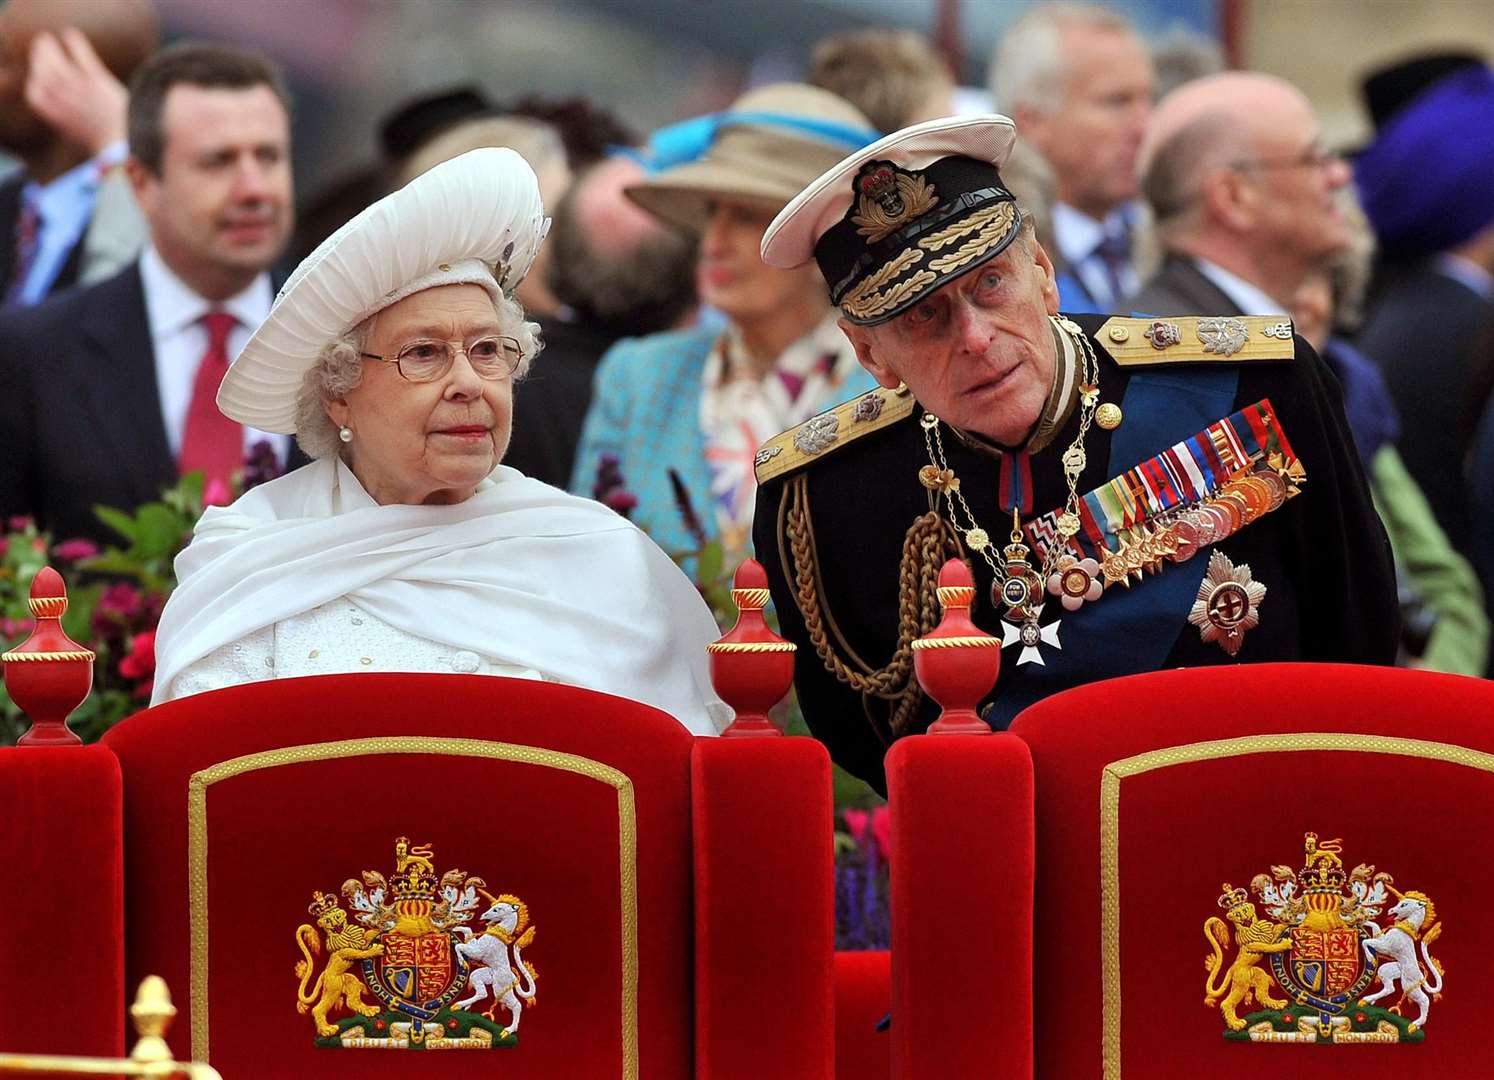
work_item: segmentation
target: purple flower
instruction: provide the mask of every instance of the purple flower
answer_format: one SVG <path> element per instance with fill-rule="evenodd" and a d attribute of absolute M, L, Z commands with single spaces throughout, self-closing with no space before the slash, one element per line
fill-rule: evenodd
<path fill-rule="evenodd" d="M 632 511 L 636 508 L 638 501 L 637 496 L 623 489 L 617 489 L 607 494 L 601 501 L 612 510 L 624 517 L 629 517 Z"/>
<path fill-rule="evenodd" d="M 93 557 L 98 554 L 99 549 L 93 542 L 85 539 L 71 539 L 55 544 L 52 549 L 53 556 L 63 561 L 74 562 Z"/>
<path fill-rule="evenodd" d="M 12 532 L 24 532 L 31 528 L 33 524 L 33 520 L 29 516 L 23 515 L 15 515 L 8 518 L 7 522 L 8 530 Z"/>
<path fill-rule="evenodd" d="M 600 456 L 596 475 L 593 486 L 593 498 L 607 506 L 622 516 L 628 517 L 639 501 L 628 489 L 619 465 L 619 460 L 616 455 L 607 453 Z"/>
<path fill-rule="evenodd" d="M 261 484 L 277 478 L 281 475 L 280 463 L 273 446 L 269 440 L 260 439 L 253 443 L 247 451 L 242 474 L 242 489 L 246 491 Z"/>

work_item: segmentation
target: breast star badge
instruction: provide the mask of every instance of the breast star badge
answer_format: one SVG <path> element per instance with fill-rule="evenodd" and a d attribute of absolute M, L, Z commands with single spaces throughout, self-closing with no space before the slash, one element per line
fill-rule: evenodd
<path fill-rule="evenodd" d="M 1188 618 L 1189 623 L 1199 628 L 1203 643 L 1217 642 L 1231 656 L 1238 655 L 1245 633 L 1259 624 L 1259 609 L 1267 590 L 1264 584 L 1254 581 L 1248 564 L 1235 565 L 1223 552 L 1216 550 L 1211 555 L 1207 570 Z"/>

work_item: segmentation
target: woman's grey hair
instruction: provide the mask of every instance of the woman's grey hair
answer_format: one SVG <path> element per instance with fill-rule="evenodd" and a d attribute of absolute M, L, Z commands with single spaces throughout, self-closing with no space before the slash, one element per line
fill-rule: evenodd
<path fill-rule="evenodd" d="M 374 316 L 370 316 L 351 330 L 325 345 L 303 379 L 296 399 L 296 439 L 303 452 L 313 459 L 332 457 L 343 449 L 338 429 L 327 413 L 326 405 L 357 387 L 361 378 L 364 351 Z M 524 356 L 513 378 L 517 382 L 526 375 L 534 358 L 543 348 L 537 323 L 526 321 L 524 311 L 519 302 L 505 295 L 495 301 L 494 308 L 502 333 L 518 340 Z"/>

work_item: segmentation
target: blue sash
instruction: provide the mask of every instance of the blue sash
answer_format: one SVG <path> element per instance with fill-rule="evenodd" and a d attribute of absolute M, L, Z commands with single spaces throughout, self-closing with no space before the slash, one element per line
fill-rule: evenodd
<path fill-rule="evenodd" d="M 1062 612 L 1056 598 L 1049 597 L 1050 606 L 1061 611 L 1060 651 L 1042 647 L 1044 664 L 1029 663 L 1018 668 L 1000 690 L 985 718 L 994 729 L 1004 729 L 1018 712 L 1038 700 L 1081 683 L 1160 669 L 1176 641 L 1204 577 L 1208 561 L 1201 553 L 1187 562 L 1170 565 L 1162 573 L 1127 588 L 1109 587 L 1101 601 L 1072 613 Z M 1238 366 L 1192 368 L 1185 376 L 1162 371 L 1133 374 L 1122 399 L 1124 422 L 1112 437 L 1105 477 L 1116 476 L 1231 413 L 1238 383 Z M 1005 649 L 1002 664 L 1015 666 L 1019 648 Z M 1053 618 L 1053 610 L 1045 610 L 1045 623 Z"/>

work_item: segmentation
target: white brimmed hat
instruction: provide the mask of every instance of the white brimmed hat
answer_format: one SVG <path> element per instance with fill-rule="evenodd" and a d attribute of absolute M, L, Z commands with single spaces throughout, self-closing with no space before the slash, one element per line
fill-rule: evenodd
<path fill-rule="evenodd" d="M 297 268 L 280 291 L 269 315 L 231 366 L 217 393 L 217 405 L 226 416 L 264 431 L 293 435 L 296 425 L 296 401 L 303 380 L 324 347 L 382 309 L 424 289 L 450 284 L 479 284 L 495 296 L 512 293 L 527 272 L 548 227 L 533 171 L 519 154 L 510 149 L 489 147 L 471 151 L 441 164 L 361 212 L 316 248 Z"/>
<path fill-rule="evenodd" d="M 779 213 L 765 232 L 760 253 L 768 265 L 789 269 L 815 258 L 829 286 L 831 299 L 850 321 L 867 326 L 885 322 L 948 281 L 993 258 L 1009 245 L 1021 225 L 1014 197 L 998 175 L 1009 156 L 1016 136 L 1014 123 L 1005 116 L 990 114 L 928 121 L 902 129 L 850 155 L 814 180 Z"/>

